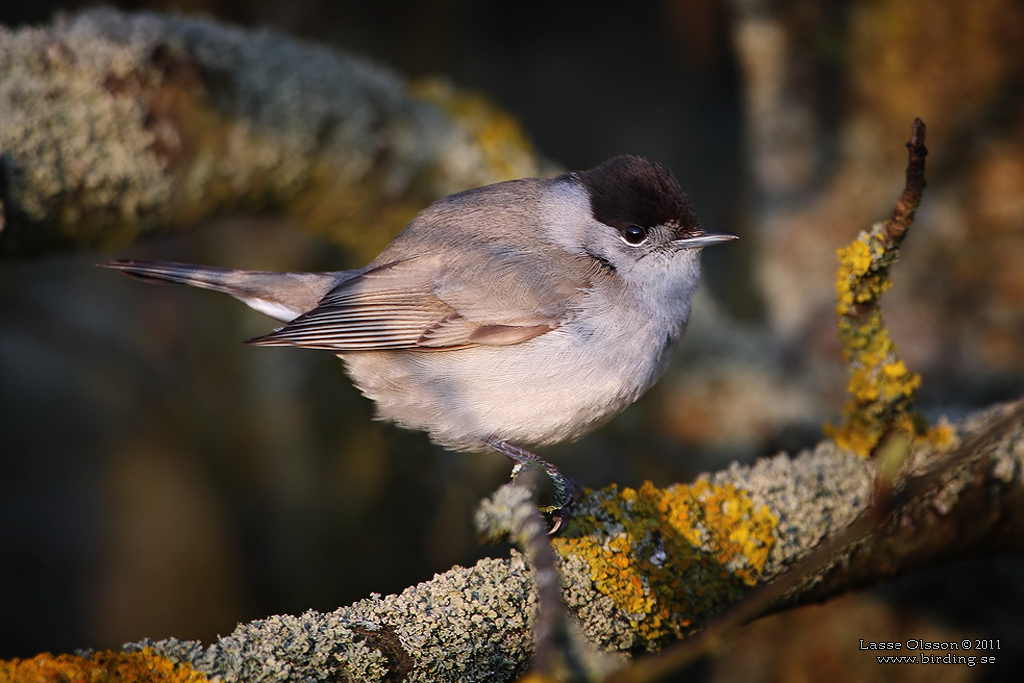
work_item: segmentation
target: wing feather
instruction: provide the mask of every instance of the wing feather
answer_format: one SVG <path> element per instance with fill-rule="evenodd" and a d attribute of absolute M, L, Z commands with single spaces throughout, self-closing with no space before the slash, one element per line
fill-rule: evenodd
<path fill-rule="evenodd" d="M 411 349 L 453 349 L 481 345 L 509 345 L 527 341 L 558 327 L 575 309 L 575 304 L 601 270 L 566 254 L 566 262 L 538 265 L 537 254 L 516 253 L 507 249 L 487 251 L 477 249 L 460 252 L 419 256 L 374 267 L 334 288 L 317 306 L 274 332 L 247 343 L 265 346 L 296 346 L 344 351 Z"/>

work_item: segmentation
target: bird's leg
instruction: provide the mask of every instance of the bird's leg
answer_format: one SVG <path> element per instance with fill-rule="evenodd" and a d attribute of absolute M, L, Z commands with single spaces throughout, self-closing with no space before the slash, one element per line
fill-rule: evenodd
<path fill-rule="evenodd" d="M 579 484 L 566 476 L 555 466 L 531 452 L 500 439 L 487 439 L 485 442 L 487 446 L 502 453 L 515 462 L 511 476 L 513 480 L 527 466 L 535 467 L 543 470 L 552 482 L 555 506 L 551 511 L 553 525 L 548 533 L 552 535 L 558 532 L 565 524 L 571 515 L 571 508 L 581 498 L 582 490 Z"/>

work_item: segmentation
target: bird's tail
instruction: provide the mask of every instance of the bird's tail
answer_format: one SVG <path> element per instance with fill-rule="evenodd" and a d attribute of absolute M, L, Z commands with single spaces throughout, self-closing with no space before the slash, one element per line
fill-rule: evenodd
<path fill-rule="evenodd" d="M 346 272 L 304 273 L 290 273 L 238 270 L 169 262 L 149 261 L 119 260 L 99 265 L 126 273 L 131 276 L 146 280 L 178 283 L 225 293 L 245 303 L 256 310 L 282 322 L 288 322 L 316 306 L 323 297 L 338 283 L 346 279 Z"/>

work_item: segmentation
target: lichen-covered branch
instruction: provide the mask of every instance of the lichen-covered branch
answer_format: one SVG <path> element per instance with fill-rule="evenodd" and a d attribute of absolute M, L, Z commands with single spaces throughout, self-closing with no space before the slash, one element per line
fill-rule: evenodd
<path fill-rule="evenodd" d="M 89 681 L 93 683 L 115 682 L 120 683 L 205 683 L 210 678 L 188 665 L 155 655 L 151 650 L 144 649 L 139 651 L 125 652 L 106 651 L 93 653 L 87 656 L 66 654 L 54 655 L 47 653 L 25 660 L 0 661 L 0 681 L 19 681 L 37 683 L 45 681 Z"/>
<path fill-rule="evenodd" d="M 373 255 L 424 205 L 451 192 L 505 179 L 538 174 L 536 156 L 516 122 L 478 96 L 461 93 L 438 81 L 408 86 L 387 70 L 328 48 L 303 43 L 269 31 L 247 31 L 200 19 L 95 9 L 41 28 L 0 31 L 0 256 L 126 244 L 144 234 L 182 229 L 215 215 L 234 210 L 278 209 L 309 227 Z"/>
<path fill-rule="evenodd" d="M 704 476 L 693 484 L 661 489 L 646 485 L 639 490 L 612 488 L 588 493 L 568 528 L 555 544 L 562 577 L 562 596 L 585 638 L 602 650 L 623 657 L 639 649 L 656 648 L 672 638 L 698 630 L 751 589 L 776 577 L 826 539 L 840 532 L 871 505 L 876 464 L 826 442 L 795 457 L 784 455 Z M 311 612 L 298 616 L 277 616 L 245 624 L 211 645 L 173 640 L 132 644 L 126 649 L 190 665 L 194 670 L 229 681 L 435 681 L 440 680 L 511 681 L 526 670 L 533 652 L 536 593 L 531 573 L 521 554 L 507 559 L 489 559 L 469 568 L 458 567 L 395 596 L 375 596 L 328 614 Z M 822 570 L 808 577 L 789 599 L 795 602 L 815 600 L 969 552 L 1024 551 L 1024 414 L 1019 403 L 1007 429 L 995 443 L 987 443 L 900 508 L 873 535 L 835 555 Z M 911 473 L 928 469 L 938 454 L 927 444 L 918 446 L 910 460 Z M 964 442 L 1002 408 L 968 418 L 957 427 Z"/>
<path fill-rule="evenodd" d="M 899 257 L 899 246 L 912 223 L 925 186 L 924 169 L 927 150 L 924 145 L 925 125 L 918 117 L 912 127 L 905 187 L 897 202 L 891 219 L 873 226 L 870 232 L 863 232 L 847 246 L 838 250 L 840 264 L 836 280 L 838 328 L 844 357 L 850 368 L 849 399 L 843 411 L 843 423 L 838 426 L 826 425 L 826 433 L 840 445 L 864 457 L 870 455 L 887 433 L 924 434 L 925 430 L 911 411 L 914 395 L 921 382 L 921 376 L 911 371 L 900 357 L 883 321 L 880 305 L 882 295 L 891 286 L 890 269 Z M 948 431 L 940 427 L 929 435 L 939 443 L 948 443 Z"/>
<path fill-rule="evenodd" d="M 1008 433 L 1018 430 L 1024 417 L 1024 401 L 1018 401 L 988 421 L 954 450 L 927 459 L 922 472 L 899 478 L 910 452 L 911 442 L 907 435 L 892 434 L 881 447 L 871 503 L 838 534 L 830 536 L 788 568 L 727 610 L 697 636 L 673 644 L 656 656 L 643 659 L 608 677 L 606 683 L 651 683 L 717 651 L 733 635 L 737 628 L 770 611 L 809 598 L 807 587 L 817 582 L 828 569 L 849 562 L 854 549 L 869 548 L 895 512 L 904 519 L 910 516 L 903 513 L 922 503 L 927 504 L 942 487 L 955 479 L 955 474 L 961 467 L 974 465 L 979 456 L 1004 439 Z M 848 582 L 850 572 L 843 571 L 842 583 Z M 822 595 L 829 596 L 832 590 L 826 586 Z"/>
<path fill-rule="evenodd" d="M 537 607 L 534 619 L 534 652 L 527 680 L 531 683 L 546 683 L 550 681 L 577 681 L 597 679 L 615 667 L 615 662 L 595 651 L 572 626 L 561 599 L 561 578 L 556 557 L 546 525 L 537 508 L 536 490 L 540 475 L 538 468 L 526 468 L 513 481 L 503 486 L 481 503 L 476 515 L 476 528 L 485 542 L 497 542 L 507 538 L 523 551 L 534 579 Z"/>

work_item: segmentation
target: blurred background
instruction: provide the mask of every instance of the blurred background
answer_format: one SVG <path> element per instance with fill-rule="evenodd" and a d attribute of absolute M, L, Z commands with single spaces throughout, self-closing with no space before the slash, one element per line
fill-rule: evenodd
<path fill-rule="evenodd" d="M 683 345 L 662 383 L 611 424 L 579 442 L 543 452 L 589 487 L 686 481 L 705 470 L 813 445 L 843 405 L 846 380 L 830 305 L 836 248 L 890 214 L 903 185 L 910 122 L 918 115 L 928 123 L 928 189 L 883 308 L 908 365 L 925 376 L 918 406 L 930 417 L 952 416 L 1024 394 L 1024 10 L 1018 0 L 789 0 L 663 0 L 633 3 L 410 1 L 383 3 L 258 0 L 114 3 L 122 9 L 172 11 L 275 30 L 367 57 L 410 80 L 440 76 L 487 97 L 519 119 L 541 156 L 568 169 L 585 169 L 619 152 L 644 155 L 671 166 L 706 227 L 741 234 L 741 242 L 705 252 L 705 280 Z M 500 455 L 448 453 L 416 434 L 371 421 L 373 407 L 355 391 L 336 358 L 325 352 L 245 347 L 239 342 L 272 329 L 274 323 L 224 296 L 181 288 L 146 286 L 92 265 L 111 258 L 152 258 L 271 270 L 332 270 L 362 265 L 364 257 L 300 229 L 277 215 L 230 216 L 185 235 L 148 240 L 125 250 L 0 262 L 0 658 L 114 646 L 143 637 L 214 638 L 241 622 L 277 613 L 335 609 L 373 593 L 393 593 L 440 572 L 508 549 L 477 546 L 469 526 L 475 502 L 506 479 L 510 464 Z M 1024 641 L 1024 561 L 1007 557 L 962 561 L 831 602 L 762 621 L 700 675 L 714 680 L 1016 680 Z M 1009 645 L 1000 664 L 985 671 L 956 667 L 884 670 L 856 650 L 857 641 L 925 637 L 990 637 Z M 0 23 L 13 28 L 44 22 L 92 4 L 42 1 L 0 4 Z"/>

